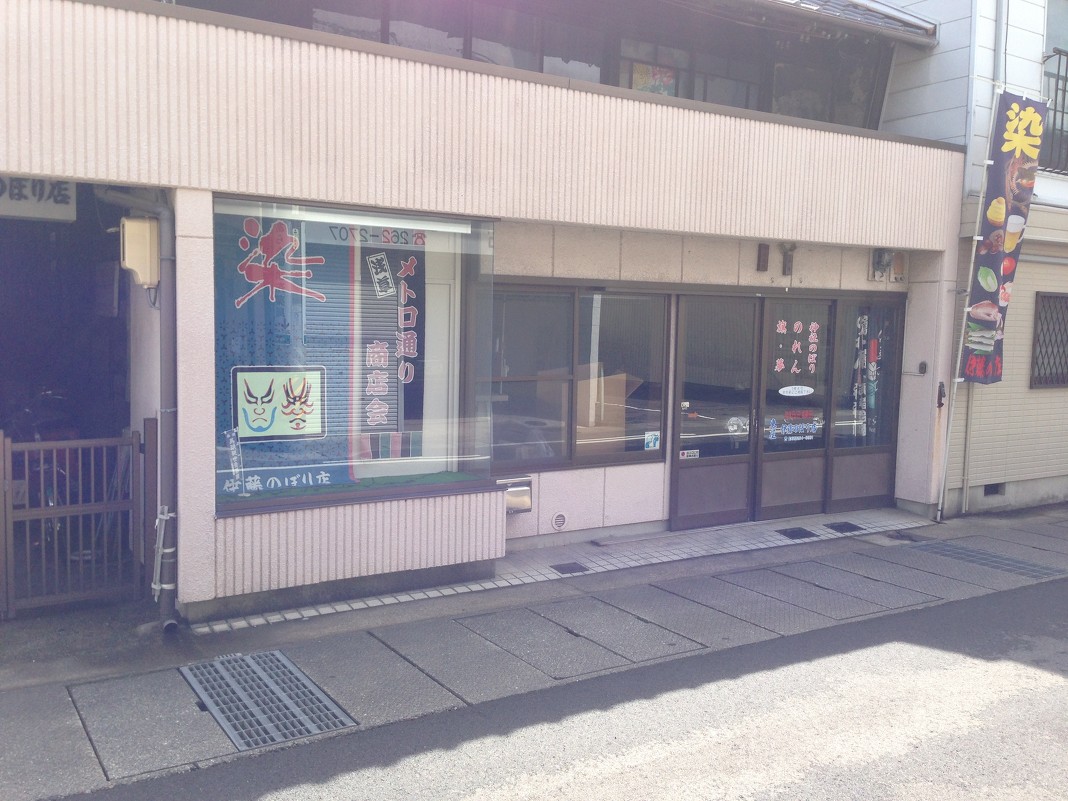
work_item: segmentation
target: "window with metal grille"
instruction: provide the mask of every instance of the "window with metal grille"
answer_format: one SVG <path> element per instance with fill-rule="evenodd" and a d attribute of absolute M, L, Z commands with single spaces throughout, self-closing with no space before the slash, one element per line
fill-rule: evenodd
<path fill-rule="evenodd" d="M 1044 84 L 1044 94 L 1049 100 L 1048 112 L 1041 150 L 1040 165 L 1043 170 L 1068 175 L 1068 51 L 1055 46 L 1049 55 L 1045 57 L 1043 70 Z"/>
<path fill-rule="evenodd" d="M 1032 353 L 1031 388 L 1054 387 L 1068 387 L 1068 294 L 1036 293 L 1035 321 Z"/>

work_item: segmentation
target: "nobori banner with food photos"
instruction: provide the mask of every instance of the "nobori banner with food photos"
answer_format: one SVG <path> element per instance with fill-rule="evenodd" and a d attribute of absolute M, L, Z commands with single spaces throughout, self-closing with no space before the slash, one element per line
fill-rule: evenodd
<path fill-rule="evenodd" d="M 961 359 L 961 374 L 965 381 L 986 384 L 1001 382 L 1003 371 L 1003 347 L 1004 327 L 1031 202 L 1038 166 L 1047 104 L 1005 92 L 1001 94 L 993 123 L 986 188 L 965 322 Z"/>
<path fill-rule="evenodd" d="M 421 456 L 426 327 L 425 232 L 415 229 L 352 224 L 323 215 L 303 215 L 299 206 L 253 208 L 222 201 L 215 214 L 216 429 L 218 433 L 217 492 L 221 498 L 328 491 L 339 485 L 359 485 L 366 460 L 402 459 Z"/>

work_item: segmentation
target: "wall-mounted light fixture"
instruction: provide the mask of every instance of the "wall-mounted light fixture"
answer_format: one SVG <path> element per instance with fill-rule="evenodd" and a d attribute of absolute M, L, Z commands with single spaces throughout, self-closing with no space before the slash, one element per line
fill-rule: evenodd
<path fill-rule="evenodd" d="M 783 256 L 782 267 L 782 272 L 783 276 L 791 276 L 793 271 L 793 256 L 797 247 L 796 243 L 780 243 L 779 246 Z"/>
<path fill-rule="evenodd" d="M 769 264 L 770 245 L 766 243 L 759 243 L 757 247 L 757 253 L 756 272 L 767 272 Z"/>

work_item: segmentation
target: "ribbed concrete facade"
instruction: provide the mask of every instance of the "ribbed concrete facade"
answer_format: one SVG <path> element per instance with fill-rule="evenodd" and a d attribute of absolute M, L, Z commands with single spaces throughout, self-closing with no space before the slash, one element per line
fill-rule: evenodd
<path fill-rule="evenodd" d="M 959 155 L 949 150 L 700 110 L 683 103 L 640 102 L 610 90 L 578 91 L 554 79 L 523 80 L 515 72 L 473 73 L 470 62 L 423 63 L 404 51 L 306 31 L 305 41 L 191 22 L 170 6 L 130 0 L 128 10 L 66 0 L 4 0 L 0 19 L 5 51 L 0 96 L 9 119 L 0 150 L 0 171 L 100 181 L 200 188 L 226 192 L 473 215 L 758 238 L 934 250 L 944 247 L 943 223 L 922 190 L 954 184 Z"/>
<path fill-rule="evenodd" d="M 505 511 L 502 494 L 497 492 L 386 502 L 217 520 L 215 530 L 215 587 L 218 597 L 274 590 L 362 576 L 382 574 L 493 559 L 504 555 L 500 541 Z"/>

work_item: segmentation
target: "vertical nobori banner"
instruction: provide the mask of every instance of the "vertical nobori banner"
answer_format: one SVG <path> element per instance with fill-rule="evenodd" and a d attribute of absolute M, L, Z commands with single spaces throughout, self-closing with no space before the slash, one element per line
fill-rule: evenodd
<path fill-rule="evenodd" d="M 1008 93 L 1001 93 L 991 131 L 990 153 L 979 233 L 980 242 L 975 252 L 961 354 L 961 373 L 964 380 L 985 385 L 1002 380 L 1004 326 L 1034 187 L 1047 108 L 1047 104 Z"/>

